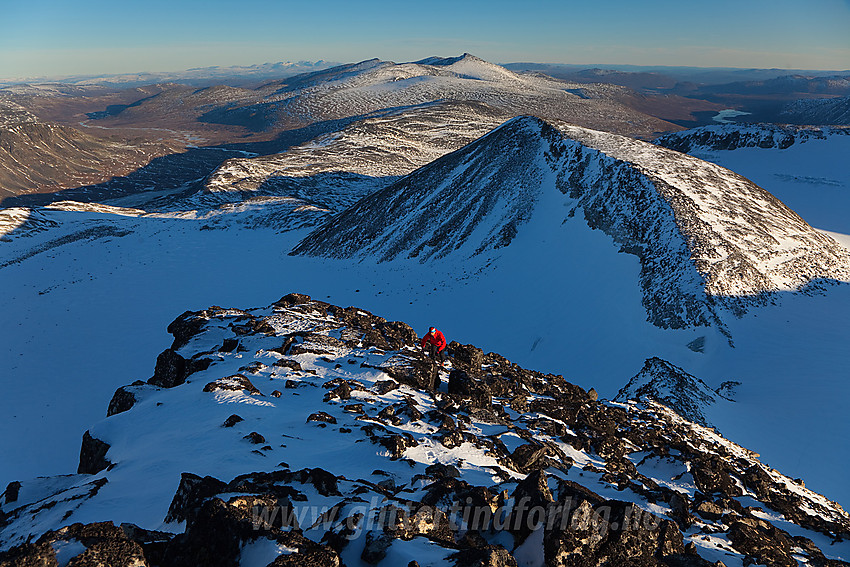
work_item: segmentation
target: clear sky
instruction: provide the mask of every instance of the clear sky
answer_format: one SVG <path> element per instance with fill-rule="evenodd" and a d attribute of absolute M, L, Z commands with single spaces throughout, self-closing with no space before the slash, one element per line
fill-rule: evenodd
<path fill-rule="evenodd" d="M 375 57 L 399 62 L 419 59 L 432 55 L 449 56 L 469 52 L 494 62 L 592 63 L 850 70 L 850 0 L 713 0 L 707 3 L 690 0 L 551 0 L 525 2 L 496 0 L 433 0 L 417 2 L 370 0 L 144 0 L 137 2 L 110 0 L 0 0 L 0 78 L 179 70 L 210 65 L 243 65 L 292 60 L 352 62 Z"/>

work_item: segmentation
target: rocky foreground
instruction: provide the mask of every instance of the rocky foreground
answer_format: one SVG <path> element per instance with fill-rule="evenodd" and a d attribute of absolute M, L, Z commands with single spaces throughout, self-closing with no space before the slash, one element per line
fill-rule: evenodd
<path fill-rule="evenodd" d="M 343 308 L 292 293 L 268 308 L 246 310 L 217 308 L 184 313 L 169 326 L 175 342 L 158 357 L 153 377 L 118 389 L 108 407 L 108 417 L 84 434 L 78 474 L 10 483 L 0 500 L 0 565 L 220 566 L 287 565 L 556 565 L 560 566 L 847 565 L 850 517 L 841 507 L 759 462 L 758 456 L 653 400 L 608 402 L 558 376 L 523 369 L 502 357 L 470 345 L 450 344 L 450 368 L 440 368 L 422 356 L 415 331 L 403 322 L 390 322 L 355 307 Z M 680 370 L 655 359 L 646 363 L 654 377 Z"/>

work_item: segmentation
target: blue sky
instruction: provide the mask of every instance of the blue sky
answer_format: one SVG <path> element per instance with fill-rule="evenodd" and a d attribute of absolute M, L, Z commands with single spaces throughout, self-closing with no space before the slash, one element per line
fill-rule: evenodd
<path fill-rule="evenodd" d="M 447 56 L 470 52 L 493 62 L 546 62 L 824 69 L 850 69 L 850 0 L 715 0 L 707 3 L 688 0 L 607 0 L 518 2 L 497 0 L 407 2 L 322 0 L 318 1 L 198 0 L 146 0 L 132 3 L 98 0 L 0 0 L 0 78 L 179 70 L 210 65 L 242 65 L 291 60 L 357 61 L 374 57 L 404 62 L 432 55 Z"/>

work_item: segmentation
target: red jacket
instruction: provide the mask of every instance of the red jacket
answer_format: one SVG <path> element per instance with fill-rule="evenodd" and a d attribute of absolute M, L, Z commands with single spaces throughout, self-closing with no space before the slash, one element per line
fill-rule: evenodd
<path fill-rule="evenodd" d="M 439 352 L 445 349 L 447 345 L 446 340 L 444 336 L 441 331 L 435 330 L 433 335 L 429 333 L 424 336 L 421 343 L 422 348 L 424 349 L 426 344 L 429 343 L 437 347 Z"/>

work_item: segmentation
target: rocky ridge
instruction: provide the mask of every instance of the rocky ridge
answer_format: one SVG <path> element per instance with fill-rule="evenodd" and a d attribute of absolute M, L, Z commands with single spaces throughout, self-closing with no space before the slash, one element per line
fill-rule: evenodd
<path fill-rule="evenodd" d="M 109 407 L 109 417 L 85 432 L 79 474 L 10 484 L 4 492 L 0 516 L 0 565 L 58 564 L 79 565 L 331 565 L 418 564 L 493 565 L 717 565 L 721 564 L 845 565 L 850 518 L 839 506 L 759 462 L 755 454 L 653 401 L 607 402 L 557 376 L 526 370 L 498 355 L 452 342 L 449 370 L 433 365 L 416 349 L 417 334 L 402 322 L 391 322 L 355 307 L 342 308 L 292 293 L 268 308 L 247 310 L 219 308 L 184 313 L 168 326 L 175 342 L 158 357 L 153 377 L 118 389 Z"/>
<path fill-rule="evenodd" d="M 733 150 L 748 147 L 785 149 L 795 144 L 801 144 L 813 139 L 824 139 L 829 136 L 850 135 L 850 128 L 782 125 L 774 124 L 760 124 L 756 125 L 714 125 L 701 127 L 676 133 L 667 134 L 656 139 L 652 142 L 663 147 L 685 153 L 696 151 Z"/>

